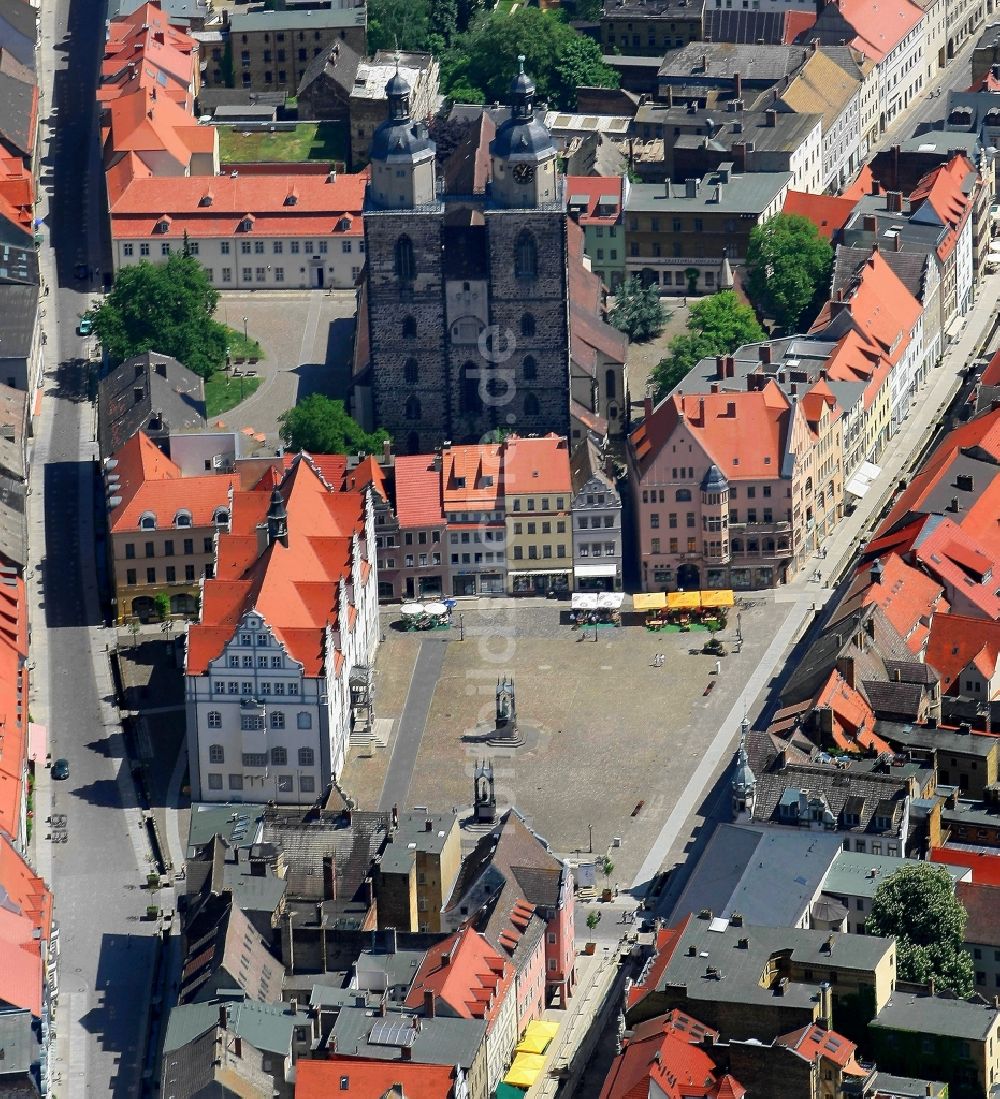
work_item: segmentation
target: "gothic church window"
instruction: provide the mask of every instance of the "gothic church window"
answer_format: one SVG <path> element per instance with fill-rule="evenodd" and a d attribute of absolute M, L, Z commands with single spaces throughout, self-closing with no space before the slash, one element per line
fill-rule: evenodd
<path fill-rule="evenodd" d="M 418 383 L 419 371 L 417 359 L 411 358 L 406 361 L 404 368 L 404 379 L 407 385 L 414 385 Z"/>
<path fill-rule="evenodd" d="M 520 326 L 522 336 L 526 337 L 530 337 L 534 336 L 536 329 L 535 317 L 530 313 L 526 313 L 522 315 Z"/>
<path fill-rule="evenodd" d="M 476 415 L 482 411 L 482 399 L 479 387 L 479 369 L 473 362 L 469 361 L 462 365 L 459 378 L 459 413 L 463 415 Z"/>
<path fill-rule="evenodd" d="M 405 234 L 399 237 L 395 244 L 395 275 L 402 281 L 413 281 L 416 274 L 415 258 L 412 240 Z"/>
<path fill-rule="evenodd" d="M 537 416 L 540 412 L 540 407 L 538 399 L 534 394 L 529 393 L 525 398 L 524 407 L 525 416 Z"/>
<path fill-rule="evenodd" d="M 402 338 L 415 338 L 417 333 L 416 322 L 413 316 L 406 316 L 402 323 Z"/>
<path fill-rule="evenodd" d="M 414 395 L 410 395 L 405 404 L 405 415 L 408 420 L 419 420 L 421 415 L 421 405 L 419 399 Z"/>
<path fill-rule="evenodd" d="M 538 271 L 538 263 L 537 248 L 533 236 L 527 231 L 523 231 L 517 238 L 515 253 L 515 275 L 519 278 L 536 278 Z"/>
<path fill-rule="evenodd" d="M 537 378 L 537 361 L 533 356 L 529 355 L 523 361 L 523 375 L 526 380 L 533 380 Z"/>

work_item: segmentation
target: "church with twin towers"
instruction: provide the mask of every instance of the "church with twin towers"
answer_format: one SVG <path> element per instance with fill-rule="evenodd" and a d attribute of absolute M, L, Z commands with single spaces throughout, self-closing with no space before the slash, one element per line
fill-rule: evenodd
<path fill-rule="evenodd" d="M 355 412 L 390 432 L 400 453 L 430 452 L 444 441 L 474 442 L 499 429 L 525 435 L 551 432 L 570 436 L 572 415 L 567 214 L 564 187 L 553 137 L 535 114 L 535 89 L 520 60 L 509 90 L 510 114 L 498 127 L 484 110 L 443 165 L 424 122 L 410 117 L 410 87 L 398 73 L 387 83 L 388 116 L 373 136 L 364 218 L 367 262 L 360 291 L 355 356 Z"/>

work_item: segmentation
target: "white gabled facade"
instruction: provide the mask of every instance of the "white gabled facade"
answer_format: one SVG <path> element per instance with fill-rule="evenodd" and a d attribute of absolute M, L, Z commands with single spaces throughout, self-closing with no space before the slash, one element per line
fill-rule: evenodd
<path fill-rule="evenodd" d="M 200 670 L 191 668 L 191 632 L 204 626 L 203 622 L 189 626 L 186 689 L 187 734 L 193 799 L 208 801 L 274 801 L 281 804 L 309 804 L 341 773 L 347 754 L 355 711 L 352 696 L 352 673 L 368 683 L 379 640 L 377 567 L 375 559 L 374 514 L 370 489 L 364 491 L 364 533 L 351 536 L 349 570 L 338 579 L 304 573 L 297 579 L 330 583 L 330 607 L 326 623 L 307 630 L 297 621 L 281 622 L 272 610 L 270 619 L 254 604 L 241 612 L 220 652 Z M 294 652 L 302 647 L 315 656 L 312 645 L 322 649 L 319 667 L 310 671 Z M 295 553 L 295 540 L 309 532 L 285 533 L 284 552 Z M 263 590 L 267 583 L 265 566 L 264 578 L 255 580 Z M 205 588 L 216 581 L 203 582 L 202 603 L 205 607 Z M 263 546 L 276 536 L 270 527 Z"/>

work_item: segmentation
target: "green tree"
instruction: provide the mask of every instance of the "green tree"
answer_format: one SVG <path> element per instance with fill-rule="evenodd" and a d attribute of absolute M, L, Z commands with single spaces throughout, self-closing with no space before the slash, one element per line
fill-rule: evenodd
<path fill-rule="evenodd" d="M 878 887 L 872 902 L 872 911 L 865 923 L 866 934 L 897 937 L 897 974 L 901 980 L 923 984 L 934 983 L 937 990 L 947 989 L 962 997 L 971 996 L 974 990 L 974 971 L 971 957 L 963 948 L 967 913 L 955 894 L 951 877 L 945 868 L 924 862 L 916 862 L 895 872 Z"/>
<path fill-rule="evenodd" d="M 165 622 L 169 618 L 170 612 L 170 603 L 169 598 L 164 592 L 160 592 L 153 596 L 153 602 L 155 613 L 158 619 Z"/>
<path fill-rule="evenodd" d="M 429 13 L 429 24 L 430 32 L 439 37 L 445 47 L 450 45 L 457 32 L 458 5 L 457 0 L 430 0 Z"/>
<path fill-rule="evenodd" d="M 102 303 L 91 312 L 95 331 L 110 358 L 117 362 L 136 354 L 151 350 L 174 357 L 191 370 L 206 378 L 223 365 L 227 343 L 226 328 L 212 318 L 220 295 L 209 283 L 207 274 L 194 257 L 175 253 L 163 264 L 142 263 L 121 269 L 116 276 L 112 289 Z"/>
<path fill-rule="evenodd" d="M 671 391 L 702 358 L 731 353 L 741 345 L 765 339 L 765 335 L 752 309 L 741 301 L 733 291 L 725 290 L 699 300 L 691 308 L 687 326 L 688 331 L 673 338 L 668 346 L 668 353 L 653 370 L 651 378 L 656 388 L 657 399 Z"/>
<path fill-rule="evenodd" d="M 496 10 L 476 23 L 457 43 L 461 64 L 442 63 L 442 84 L 447 95 L 458 100 L 457 87 L 480 90 L 484 102 L 506 101 L 518 54 L 525 54 L 525 68 L 535 82 L 538 97 L 561 109 L 575 106 L 577 84 L 617 87 L 617 73 L 602 64 L 600 45 L 580 35 L 556 16 L 538 8 L 522 6 L 511 14 Z"/>
<path fill-rule="evenodd" d="M 601 913 L 593 910 L 587 914 L 586 923 L 587 927 L 592 931 L 596 929 L 601 919 Z"/>
<path fill-rule="evenodd" d="M 661 333 L 666 321 L 666 314 L 660 301 L 657 287 L 653 285 L 644 287 L 639 276 L 634 276 L 622 285 L 617 294 L 614 309 L 610 312 L 609 319 L 612 325 L 625 333 L 631 342 L 644 342 L 657 336 Z"/>
<path fill-rule="evenodd" d="M 373 452 L 380 449 L 389 436 L 383 429 L 368 434 L 347 414 L 343 401 L 331 399 L 321 394 L 312 394 L 279 417 L 281 438 L 293 449 L 308 451 L 319 454 L 350 454 L 362 451 Z"/>
<path fill-rule="evenodd" d="M 372 53 L 380 49 L 392 49 L 422 51 L 427 47 L 430 30 L 430 14 L 427 0 L 371 0 L 368 6 L 368 48 Z"/>
<path fill-rule="evenodd" d="M 800 215 L 780 214 L 751 229 L 746 258 L 748 295 L 761 315 L 771 318 L 788 333 L 798 331 L 812 321 L 828 292 L 834 257 L 831 244 L 820 236 L 814 222 Z"/>

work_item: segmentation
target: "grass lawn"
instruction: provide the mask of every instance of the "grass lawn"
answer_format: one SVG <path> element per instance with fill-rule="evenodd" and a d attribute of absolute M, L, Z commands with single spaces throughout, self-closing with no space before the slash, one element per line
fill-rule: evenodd
<path fill-rule="evenodd" d="M 209 421 L 232 408 L 253 394 L 263 380 L 261 376 L 236 378 L 228 378 L 224 371 L 218 371 L 204 383 L 207 415 Z"/>
<path fill-rule="evenodd" d="M 222 164 L 249 163 L 299 163 L 312 160 L 344 164 L 346 160 L 347 139 L 344 124 L 331 122 L 298 123 L 293 130 L 271 132 L 267 131 L 243 132 L 236 126 L 218 126 L 220 157 Z"/>
<path fill-rule="evenodd" d="M 264 360 L 266 356 L 261 346 L 256 340 L 244 337 L 243 333 L 235 329 L 227 328 L 227 342 L 231 359 L 251 359 Z"/>

